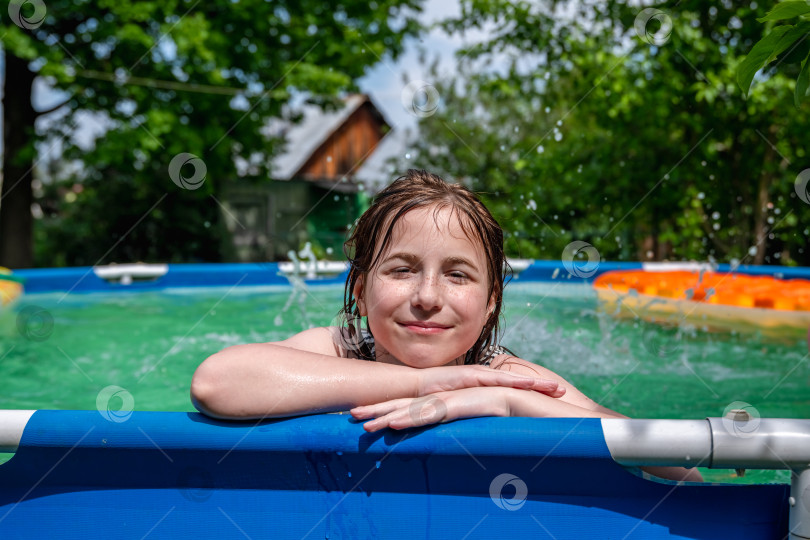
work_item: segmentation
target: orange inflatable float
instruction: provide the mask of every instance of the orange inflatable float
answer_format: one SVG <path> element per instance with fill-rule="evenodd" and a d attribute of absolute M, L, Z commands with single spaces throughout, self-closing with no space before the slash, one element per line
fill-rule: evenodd
<path fill-rule="evenodd" d="M 10 270 L 0 266 L 0 308 L 4 307 L 20 296 L 23 290 L 22 283 L 20 279 L 12 275 Z"/>
<path fill-rule="evenodd" d="M 598 277 L 593 283 L 603 308 L 623 317 L 637 317 L 654 322 L 673 324 L 687 323 L 710 330 L 759 331 L 767 335 L 805 335 L 810 325 L 810 281 L 801 279 L 782 280 L 773 277 L 703 271 L 661 271 L 632 270 L 606 272 Z"/>

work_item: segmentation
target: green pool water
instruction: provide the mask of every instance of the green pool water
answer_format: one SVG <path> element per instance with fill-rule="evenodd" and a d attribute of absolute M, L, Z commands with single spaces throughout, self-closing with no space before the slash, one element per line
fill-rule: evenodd
<path fill-rule="evenodd" d="M 110 410 L 122 408 L 127 393 L 133 397 L 135 410 L 166 411 L 193 411 L 188 395 L 190 379 L 197 365 L 206 357 L 232 344 L 281 340 L 309 326 L 331 324 L 342 299 L 342 286 L 313 286 L 304 291 L 287 287 L 186 289 L 169 291 L 113 294 L 40 294 L 24 296 L 13 310 L 0 314 L 0 409 L 96 409 L 99 392 L 113 384 L 127 392 L 111 392 Z M 632 417 L 685 419 L 721 416 L 732 403 L 741 402 L 763 417 L 810 418 L 810 373 L 806 341 L 772 342 L 756 335 L 712 334 L 688 328 L 663 328 L 641 321 L 617 320 L 599 311 L 594 293 L 586 286 L 515 282 L 507 285 L 503 343 L 524 358 L 553 369 L 599 403 Z M 700 469 L 708 480 L 748 482 L 789 481 L 787 471 L 751 471 L 740 480 L 733 473 Z M 19 313 L 28 308 L 28 323 L 19 328 Z"/>

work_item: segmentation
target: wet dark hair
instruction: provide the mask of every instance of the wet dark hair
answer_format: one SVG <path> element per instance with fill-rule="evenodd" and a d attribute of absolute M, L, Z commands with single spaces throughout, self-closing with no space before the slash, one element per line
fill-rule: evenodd
<path fill-rule="evenodd" d="M 482 353 L 497 343 L 504 284 L 504 268 L 506 264 L 503 246 L 503 230 L 488 210 L 472 191 L 459 184 L 450 184 L 437 175 L 421 170 L 410 169 L 375 196 L 369 209 L 359 218 L 349 238 L 344 245 L 344 252 L 351 264 L 344 291 L 344 305 L 339 314 L 342 324 L 340 331 L 342 346 L 355 352 L 360 359 L 376 360 L 368 342 L 362 338 L 360 324 L 362 320 L 353 290 L 359 278 L 367 276 L 376 265 L 388 246 L 395 225 L 405 214 L 414 209 L 435 206 L 437 210 L 450 207 L 458 219 L 461 227 L 468 239 L 483 246 L 487 266 L 488 298 L 495 297 L 495 306 L 488 318 L 480 336 L 465 356 L 465 364 L 484 363 L 485 359 Z"/>

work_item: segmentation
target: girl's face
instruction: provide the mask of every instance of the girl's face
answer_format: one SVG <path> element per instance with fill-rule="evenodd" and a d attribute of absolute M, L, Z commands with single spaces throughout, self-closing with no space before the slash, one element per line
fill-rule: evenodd
<path fill-rule="evenodd" d="M 488 296 L 489 287 L 484 249 L 479 242 L 473 243 L 465 234 L 452 207 L 432 207 L 413 209 L 399 219 L 394 227 L 389 243 L 375 268 L 357 282 L 354 292 L 360 314 L 367 317 L 370 330 L 374 334 L 377 360 L 419 368 L 442 366 L 463 358 L 479 337 L 496 301 Z"/>

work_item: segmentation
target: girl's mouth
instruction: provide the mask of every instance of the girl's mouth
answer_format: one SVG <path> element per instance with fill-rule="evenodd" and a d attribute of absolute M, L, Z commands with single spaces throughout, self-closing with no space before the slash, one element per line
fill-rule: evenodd
<path fill-rule="evenodd" d="M 406 321 L 398 323 L 399 325 L 412 332 L 425 335 L 440 333 L 450 328 L 450 326 L 432 322 L 424 321 Z"/>

